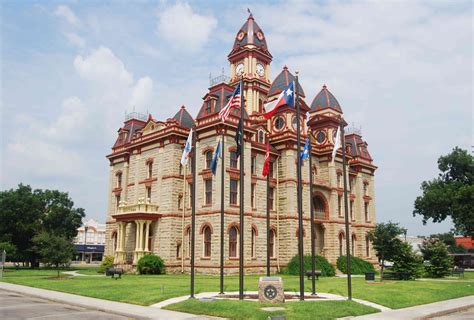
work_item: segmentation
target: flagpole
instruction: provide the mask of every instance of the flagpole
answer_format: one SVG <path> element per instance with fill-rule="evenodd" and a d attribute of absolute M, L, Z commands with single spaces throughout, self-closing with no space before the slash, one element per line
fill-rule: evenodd
<path fill-rule="evenodd" d="M 244 260 L 244 148 L 244 129 L 243 131 L 244 123 L 244 97 L 243 76 L 241 76 L 240 83 L 240 92 L 241 96 L 240 107 L 240 118 L 242 122 L 240 129 L 240 144 L 241 148 L 240 155 L 240 185 L 239 183 L 240 191 L 240 227 L 239 250 L 239 299 L 243 301 L 244 281 L 244 272 L 243 268 Z"/>
<path fill-rule="evenodd" d="M 184 165 L 183 188 L 183 194 L 182 203 L 183 207 L 182 212 L 182 224 L 181 251 L 181 273 L 184 273 L 184 230 L 185 218 L 186 198 L 186 181 L 187 169 L 187 165 Z"/>
<path fill-rule="evenodd" d="M 296 110 L 297 126 L 297 192 L 297 199 L 298 221 L 298 249 L 300 268 L 299 272 L 300 280 L 300 300 L 304 300 L 304 260 L 303 237 L 303 225 L 302 202 L 302 187 L 301 180 L 302 182 L 301 161 L 301 144 L 300 137 L 301 139 L 300 126 L 300 109 L 298 101 L 298 72 L 296 72 L 295 89 L 295 102 L 294 102 Z"/>
<path fill-rule="evenodd" d="M 348 296 L 348 300 L 352 300 L 351 272 L 350 249 L 350 243 L 349 224 L 348 205 L 347 190 L 346 167 L 346 152 L 345 139 L 344 126 L 343 119 L 341 119 L 340 128 L 342 143 L 342 150 L 343 172 L 343 176 L 344 198 L 345 220 L 346 245 L 347 276 Z"/>
<path fill-rule="evenodd" d="M 266 237 L 267 247 L 266 268 L 266 274 L 268 278 L 270 275 L 270 202 L 269 198 L 270 188 L 270 176 L 268 171 L 266 176 L 267 190 L 267 196 L 266 217 Z M 267 133 L 267 144 L 269 144 L 269 136 Z M 269 161 L 269 165 L 271 165 L 270 163 Z"/>
<path fill-rule="evenodd" d="M 224 135 L 225 129 L 223 123 L 222 127 L 221 138 L 221 193 L 221 214 L 220 243 L 220 294 L 224 294 L 224 180 L 225 174 L 224 176 L 225 170 L 225 144 Z"/>
<path fill-rule="evenodd" d="M 311 130 L 308 130 L 308 140 L 309 162 L 309 170 L 310 192 L 310 214 L 311 224 L 310 222 L 311 228 L 311 257 L 312 279 L 312 295 L 316 295 L 315 271 L 316 267 L 315 240 L 314 206 L 313 199 L 313 185 L 312 162 L 312 151 L 311 134 Z"/>
<path fill-rule="evenodd" d="M 194 125 L 194 133 L 192 139 L 192 150 L 193 154 L 192 159 L 192 186 L 191 190 L 192 202 L 192 208 L 191 231 L 191 291 L 190 298 L 194 298 L 194 287 L 195 259 L 195 212 L 196 208 L 195 204 L 196 200 L 196 157 L 197 157 L 196 144 L 197 134 L 196 129 L 196 125 Z"/>

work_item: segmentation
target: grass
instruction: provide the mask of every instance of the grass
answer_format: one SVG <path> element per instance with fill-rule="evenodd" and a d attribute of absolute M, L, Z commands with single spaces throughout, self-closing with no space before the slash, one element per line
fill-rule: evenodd
<path fill-rule="evenodd" d="M 183 302 L 167 306 L 166 309 L 197 314 L 203 314 L 239 320 L 250 319 L 268 319 L 269 316 L 284 316 L 288 319 L 332 319 L 341 317 L 354 316 L 378 312 L 378 309 L 356 303 L 352 301 L 336 301 L 302 302 L 291 302 L 283 304 L 277 304 L 267 305 L 256 302 L 249 301 L 219 300 L 204 302 L 197 300 L 187 300 Z M 284 307 L 285 311 L 278 311 L 270 312 L 261 310 L 262 307 L 269 307 L 267 306 L 278 307 Z"/>
<path fill-rule="evenodd" d="M 2 281 L 35 287 L 77 294 L 92 297 L 143 305 L 150 305 L 173 297 L 188 295 L 190 280 L 189 275 L 125 275 L 119 280 L 114 280 L 109 277 L 74 277 L 68 280 L 60 281 L 53 281 L 48 278 L 56 275 L 55 270 L 41 269 L 37 270 L 21 269 L 5 273 Z M 474 272 L 465 272 L 465 278 L 453 281 L 403 281 L 367 282 L 362 278 L 352 278 L 353 297 L 374 302 L 395 309 L 465 296 L 474 295 Z M 347 283 L 345 278 L 321 278 L 317 283 L 317 291 L 346 295 L 347 291 Z M 196 276 L 195 285 L 196 293 L 202 292 L 219 291 L 219 276 L 203 276 Z M 299 292 L 299 276 L 282 275 L 286 293 Z M 238 291 L 238 276 L 225 276 L 225 292 Z M 246 276 L 244 286 L 246 291 L 258 291 L 258 276 Z M 93 268 L 81 269 L 81 273 L 97 274 Z M 305 290 L 309 292 L 311 288 L 311 282 L 305 279 Z"/>

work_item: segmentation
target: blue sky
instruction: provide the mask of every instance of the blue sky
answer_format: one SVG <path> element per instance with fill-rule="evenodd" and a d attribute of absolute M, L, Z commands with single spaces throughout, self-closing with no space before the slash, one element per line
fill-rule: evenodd
<path fill-rule="evenodd" d="M 236 33 L 247 17 L 247 8 L 251 8 L 257 22 L 265 32 L 270 52 L 274 56 L 270 77 L 275 77 L 284 65 L 298 71 L 309 104 L 324 83 L 338 99 L 347 121 L 361 127 L 376 165 L 376 201 L 378 221 L 398 221 L 414 235 L 449 231 L 450 223 L 422 225 L 420 217 L 412 218 L 413 201 L 420 193 L 420 183 L 437 175 L 436 161 L 439 155 L 448 153 L 456 145 L 468 150 L 473 145 L 472 6 L 471 1 L 380 1 L 376 2 L 350 1 L 256 1 L 138 1 L 2 1 L 1 6 L 1 170 L 1 189 L 13 188 L 21 181 L 37 188 L 53 188 L 68 191 L 78 207 L 84 207 L 89 217 L 104 221 L 107 201 L 108 162 L 105 157 L 109 152 L 126 111 L 150 112 L 157 119 L 171 118 L 183 103 L 195 115 L 207 90 L 209 74 L 220 75 L 222 68 L 229 74 L 227 58 Z"/>

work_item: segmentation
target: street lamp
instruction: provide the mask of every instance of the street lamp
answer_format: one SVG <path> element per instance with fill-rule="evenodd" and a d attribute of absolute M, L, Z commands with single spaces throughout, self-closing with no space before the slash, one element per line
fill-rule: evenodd
<path fill-rule="evenodd" d="M 84 238 L 83 253 L 83 262 L 85 262 L 86 247 L 86 243 L 88 226 L 84 226 L 84 230 L 85 230 L 84 234 Z"/>

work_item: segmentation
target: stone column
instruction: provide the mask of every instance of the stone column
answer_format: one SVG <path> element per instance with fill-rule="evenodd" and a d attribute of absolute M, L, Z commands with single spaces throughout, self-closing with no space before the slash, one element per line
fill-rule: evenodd
<path fill-rule="evenodd" d="M 138 261 L 143 255 L 143 226 L 145 221 L 143 220 L 137 220 L 135 221 L 136 227 L 136 244 L 134 256 L 134 263 L 135 265 Z"/>
<path fill-rule="evenodd" d="M 115 259 L 114 263 L 119 264 L 120 264 L 124 263 L 125 259 L 124 242 L 125 242 L 126 222 L 117 222 L 117 249 L 115 255 Z"/>
<path fill-rule="evenodd" d="M 150 249 L 148 246 L 149 230 L 151 223 L 151 221 L 147 220 L 149 221 L 145 221 L 145 229 L 144 246 L 144 251 L 149 253 Z"/>

